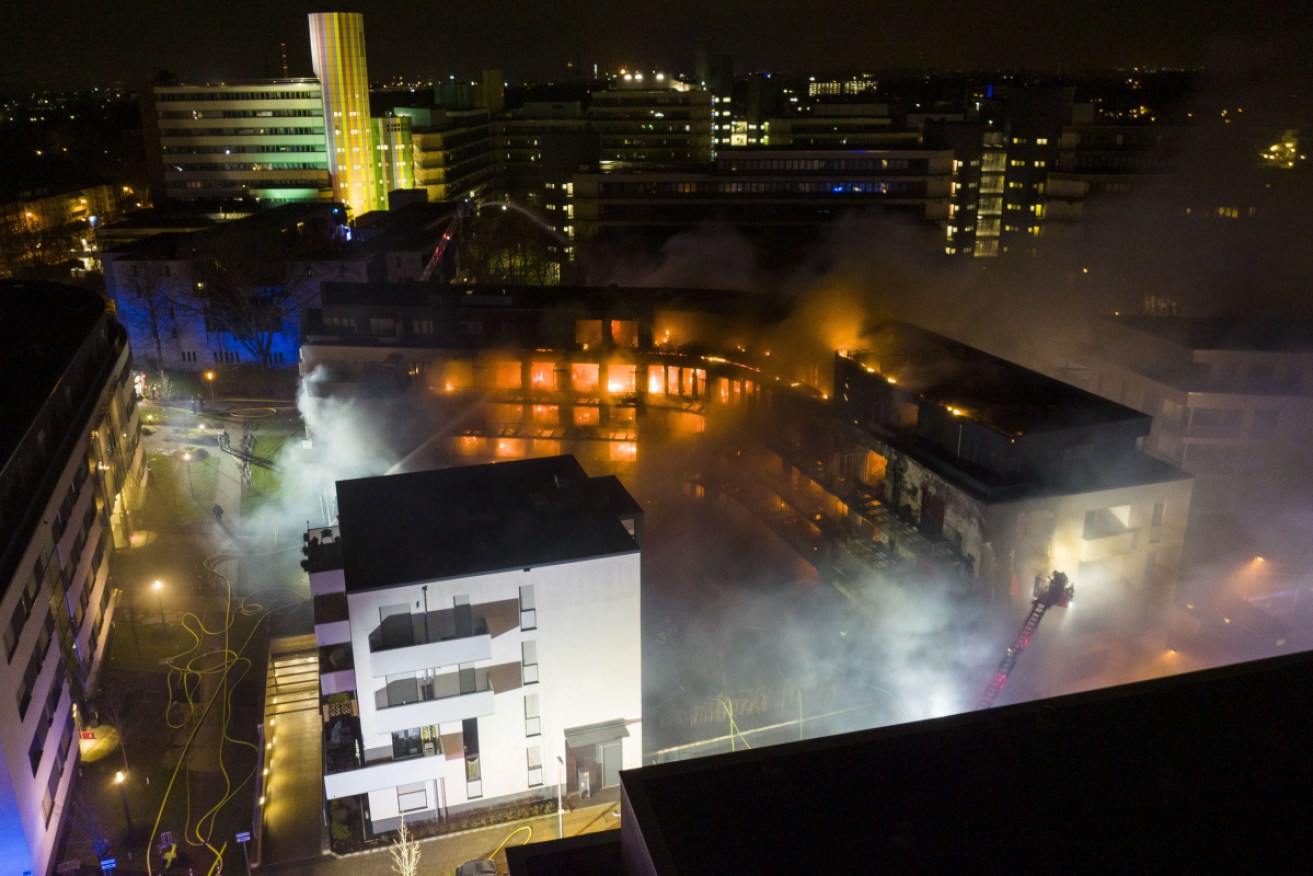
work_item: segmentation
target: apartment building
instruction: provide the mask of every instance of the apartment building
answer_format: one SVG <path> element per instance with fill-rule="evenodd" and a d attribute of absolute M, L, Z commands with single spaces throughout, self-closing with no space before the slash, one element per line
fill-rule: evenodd
<path fill-rule="evenodd" d="M 128 543 L 143 496 L 144 458 L 126 334 L 106 313 L 103 301 L 93 292 L 50 284 L 0 283 L 0 319 L 11 339 L 0 358 L 8 408 L 0 438 L 0 618 L 4 631 L 3 685 L 13 696 L 0 715 L 0 874 L 51 873 L 59 838 L 68 821 L 67 802 L 76 766 L 78 709 L 98 675 L 116 602 L 108 574 L 109 552 Z"/>
<path fill-rule="evenodd" d="M 307 311 L 300 368 L 313 393 L 340 396 L 411 394 L 422 404 L 446 410 L 460 425 L 430 447 L 450 459 L 474 462 L 573 453 L 592 469 L 624 472 L 637 461 L 643 436 L 691 435 L 704 431 L 708 410 L 720 405 L 737 409 L 759 396 L 764 381 L 760 371 L 716 355 L 722 344 L 745 346 L 766 318 L 751 313 L 760 304 L 745 294 L 708 290 L 568 287 L 425 287 L 327 283 L 320 306 Z M 735 360 L 752 359 L 739 351 Z"/>
<path fill-rule="evenodd" d="M 395 111 L 396 116 L 410 116 L 413 132 L 415 187 L 425 190 L 429 201 L 453 201 L 481 196 L 490 188 L 494 174 L 490 120 L 487 110 L 448 110 L 436 108 L 399 107 Z"/>
<path fill-rule="evenodd" d="M 619 784 L 619 770 L 639 766 L 642 756 L 640 593 L 641 510 L 615 477 L 589 478 L 573 457 L 561 456 L 344 481 L 337 484 L 338 523 L 307 532 L 305 550 L 316 619 L 324 700 L 325 798 L 361 797 L 373 833 L 394 829 L 403 816 L 411 822 L 490 805 L 595 791 Z"/>

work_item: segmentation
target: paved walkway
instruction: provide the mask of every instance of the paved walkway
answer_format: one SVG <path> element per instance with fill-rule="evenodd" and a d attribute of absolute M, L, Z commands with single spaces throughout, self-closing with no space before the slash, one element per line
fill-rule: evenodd
<path fill-rule="evenodd" d="M 557 818 L 555 814 L 422 841 L 419 873 L 448 876 L 463 862 L 495 855 L 501 873 L 506 871 L 505 852 L 498 849 L 503 845 L 524 844 L 530 836 L 534 842 L 555 839 L 559 835 Z M 396 876 L 391 857 L 385 846 L 368 852 L 342 857 L 329 856 L 318 860 L 261 868 L 260 872 L 288 876 Z M 610 789 L 606 795 L 598 795 L 586 806 L 577 806 L 563 815 L 565 836 L 618 829 L 620 823 L 618 802 L 613 798 L 618 796 L 617 789 Z"/>
<path fill-rule="evenodd" d="M 279 639 L 270 643 L 270 656 L 265 688 L 265 711 L 266 741 L 273 745 L 266 749 L 265 765 L 268 769 L 262 793 L 266 801 L 257 829 L 258 835 L 254 856 L 266 866 L 321 858 L 324 852 L 322 730 L 322 720 L 319 710 L 318 652 L 314 634 Z"/>

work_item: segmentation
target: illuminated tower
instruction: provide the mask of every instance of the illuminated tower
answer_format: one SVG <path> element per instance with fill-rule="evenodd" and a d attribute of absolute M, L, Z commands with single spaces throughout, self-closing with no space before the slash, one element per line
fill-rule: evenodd
<path fill-rule="evenodd" d="M 334 197 L 345 203 L 352 216 L 357 217 L 368 211 L 385 207 L 379 198 L 370 119 L 369 96 L 362 13 L 310 13 L 309 21 L 313 69 L 321 84 L 329 170 L 332 176 Z"/>

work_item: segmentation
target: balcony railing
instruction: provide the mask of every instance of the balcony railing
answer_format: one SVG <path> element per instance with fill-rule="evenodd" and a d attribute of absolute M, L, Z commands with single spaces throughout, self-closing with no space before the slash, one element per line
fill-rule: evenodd
<path fill-rule="evenodd" d="M 423 700 L 380 708 L 374 716 L 374 728 L 380 733 L 396 733 L 421 726 L 447 724 L 451 721 L 458 721 L 487 716 L 496 711 L 495 697 L 490 683 L 484 678 L 473 691 L 463 691 L 452 696 L 437 697 L 431 700 Z"/>

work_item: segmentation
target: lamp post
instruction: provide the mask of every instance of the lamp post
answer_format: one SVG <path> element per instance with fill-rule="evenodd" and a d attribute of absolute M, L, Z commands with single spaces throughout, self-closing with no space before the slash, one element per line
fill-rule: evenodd
<path fill-rule="evenodd" d="M 162 594 L 163 584 L 161 580 L 158 579 L 153 582 L 152 588 L 155 592 L 157 596 L 157 601 L 160 613 L 162 627 L 166 623 L 164 611 L 162 604 Z"/>
<path fill-rule="evenodd" d="M 192 453 L 189 451 L 185 451 L 182 456 L 188 476 L 189 492 L 194 495 L 194 488 L 192 480 L 191 464 L 193 457 Z"/>
<path fill-rule="evenodd" d="M 558 838 L 564 839 L 563 824 L 563 794 L 564 772 L 564 761 L 559 755 L 555 758 L 558 760 Z"/>
<path fill-rule="evenodd" d="M 214 402 L 215 398 L 215 391 L 214 387 L 215 373 L 214 371 L 206 371 L 204 376 L 209 386 L 211 401 Z"/>
<path fill-rule="evenodd" d="M 129 835 L 132 835 L 135 831 L 126 793 L 125 782 L 127 774 L 123 771 L 116 771 L 114 778 L 114 782 L 119 789 Z"/>

